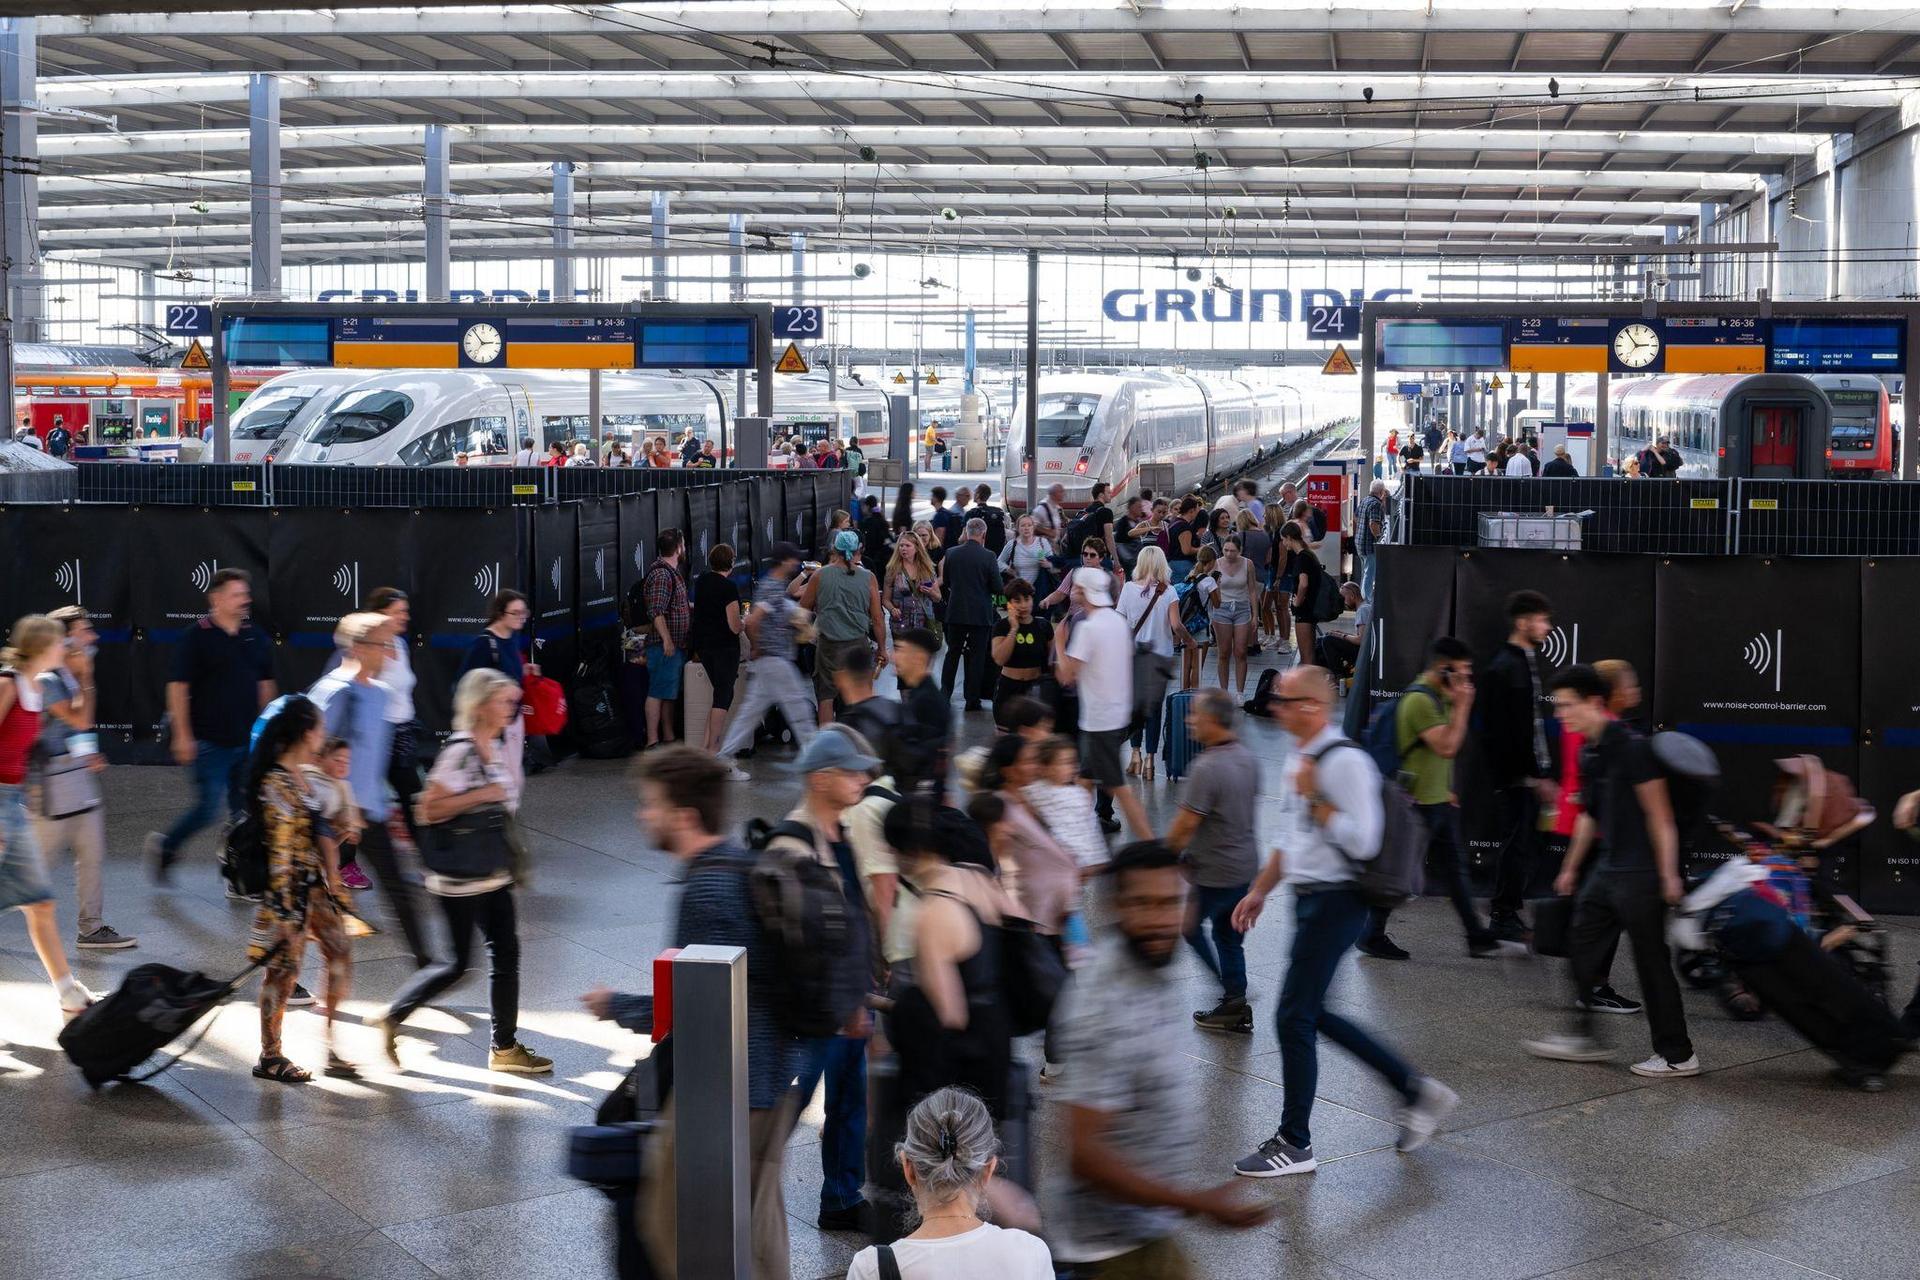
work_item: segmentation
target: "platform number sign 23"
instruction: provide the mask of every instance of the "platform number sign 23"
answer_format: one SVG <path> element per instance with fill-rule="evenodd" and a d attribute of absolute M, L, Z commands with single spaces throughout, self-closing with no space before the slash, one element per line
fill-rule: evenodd
<path fill-rule="evenodd" d="M 1311 340 L 1346 341 L 1359 335 L 1361 307 L 1354 305 L 1336 306 L 1311 306 L 1306 311 L 1307 337 Z"/>
<path fill-rule="evenodd" d="M 169 336 L 196 337 L 209 337 L 212 332 L 211 308 L 204 304 L 168 304 L 165 309 L 164 332 Z"/>
<path fill-rule="evenodd" d="M 773 324 L 772 337 L 781 340 L 802 340 L 819 339 L 825 335 L 825 315 L 822 307 L 808 305 L 776 305 L 773 309 Z"/>

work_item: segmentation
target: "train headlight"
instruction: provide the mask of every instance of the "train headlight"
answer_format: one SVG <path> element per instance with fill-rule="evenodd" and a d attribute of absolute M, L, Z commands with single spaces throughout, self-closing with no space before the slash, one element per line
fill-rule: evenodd
<path fill-rule="evenodd" d="M 1086 455 L 1081 455 L 1077 461 L 1074 470 L 1076 475 L 1087 475 L 1090 464 L 1090 458 Z"/>
<path fill-rule="evenodd" d="M 1030 471 L 1031 467 L 1031 463 L 1029 458 L 1023 457 L 1021 460 L 1021 471 L 1024 473 Z"/>

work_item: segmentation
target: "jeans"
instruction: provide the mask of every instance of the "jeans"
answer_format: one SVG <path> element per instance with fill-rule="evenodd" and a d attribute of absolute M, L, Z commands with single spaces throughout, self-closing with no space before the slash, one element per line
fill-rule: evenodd
<path fill-rule="evenodd" d="M 1459 838 L 1459 811 L 1453 804 L 1417 804 L 1416 809 L 1428 833 L 1426 857 L 1444 881 L 1446 892 L 1465 930 L 1470 945 L 1491 941 L 1493 937 L 1480 918 L 1472 898 L 1467 869 Z M 1368 938 L 1377 939 L 1385 935 L 1390 909 L 1374 908 Z"/>
<path fill-rule="evenodd" d="M 1329 889 L 1295 896 L 1295 931 L 1277 1013 L 1277 1029 L 1282 1060 L 1283 1106 L 1279 1135 L 1293 1147 L 1311 1148 L 1310 1121 L 1318 1079 L 1317 1036 L 1321 1033 L 1375 1071 L 1409 1102 L 1416 1098 L 1416 1077 L 1407 1064 L 1363 1029 L 1326 1008 L 1324 998 L 1343 956 L 1357 941 L 1368 924 L 1368 909 L 1358 893 L 1350 889 Z"/>
<path fill-rule="evenodd" d="M 199 741 L 195 759 L 191 767 L 194 790 L 194 802 L 161 838 L 161 859 L 163 864 L 170 864 L 184 844 L 200 831 L 225 819 L 236 820 L 246 807 L 242 793 L 242 772 L 247 752 L 243 746 L 225 747 Z"/>
<path fill-rule="evenodd" d="M 947 650 L 943 661 L 941 687 L 950 700 L 954 694 L 956 670 L 960 667 L 963 653 L 965 658 L 964 679 L 966 705 L 970 707 L 980 703 L 988 694 L 986 676 L 992 627 L 984 625 L 969 625 L 948 623 L 945 630 Z"/>
<path fill-rule="evenodd" d="M 470 967 L 475 929 L 484 937 L 490 963 L 490 1002 L 493 1048 L 510 1048 L 517 1039 L 520 945 L 517 937 L 515 905 L 511 885 L 476 895 L 438 897 L 450 934 L 452 954 L 448 961 L 418 970 L 397 995 L 385 1016 L 397 1023 L 458 982 Z"/>
<path fill-rule="evenodd" d="M 823 1077 L 826 1085 L 825 1118 L 821 1135 L 821 1158 L 823 1174 L 820 1208 L 823 1213 L 849 1208 L 861 1202 L 864 1179 L 864 1150 L 867 1118 L 866 1039 L 842 1036 L 820 1038 L 811 1044 L 794 1092 L 794 1114 L 804 1109 Z"/>
<path fill-rule="evenodd" d="M 728 721 L 726 734 L 717 754 L 728 759 L 753 743 L 754 735 L 769 709 L 778 706 L 787 721 L 797 748 L 805 745 L 816 729 L 817 711 L 805 677 L 790 659 L 767 655 L 752 660 L 747 665 L 746 685 Z"/>
<path fill-rule="evenodd" d="M 1250 886 L 1244 884 L 1230 887 L 1196 886 L 1191 900 L 1194 913 L 1185 939 L 1204 965 L 1222 984 L 1224 1002 L 1244 1000 L 1248 988 L 1242 933 L 1232 928 L 1231 917 L 1234 908 L 1246 895 Z M 1205 932 L 1210 925 L 1212 936 L 1210 943 Z"/>
<path fill-rule="evenodd" d="M 1149 755 L 1157 754 L 1160 746 L 1166 689 L 1172 678 L 1172 657 L 1136 654 L 1134 665 L 1134 702 L 1132 730 L 1128 745 Z"/>
<path fill-rule="evenodd" d="M 1680 991 L 1666 939 L 1667 906 L 1661 894 L 1658 876 L 1652 872 L 1615 873 L 1602 869 L 1591 876 L 1580 891 L 1569 928 L 1568 947 L 1577 1000 L 1605 983 L 1613 951 L 1623 931 L 1630 945 L 1655 1052 L 1672 1064 L 1693 1057 Z M 1596 1014 L 1577 1006 L 1574 1021 L 1579 1035 L 1592 1037 L 1596 1029 Z"/>
<path fill-rule="evenodd" d="M 1502 841 L 1496 862 L 1495 889 L 1490 905 L 1492 917 L 1517 916 L 1521 909 L 1526 888 L 1539 854 L 1540 841 L 1539 832 L 1540 803 L 1538 795 L 1530 784 L 1525 783 L 1498 788 L 1495 796 Z"/>
<path fill-rule="evenodd" d="M 1362 598 L 1369 600 L 1373 598 L 1377 574 L 1378 560 L 1376 551 L 1370 551 L 1362 558 L 1361 589 Z"/>

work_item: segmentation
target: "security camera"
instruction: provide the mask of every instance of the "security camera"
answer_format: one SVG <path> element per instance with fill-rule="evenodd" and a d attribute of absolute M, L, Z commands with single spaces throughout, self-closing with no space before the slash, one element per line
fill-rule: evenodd
<path fill-rule="evenodd" d="M 1198 268 L 1190 267 L 1185 270 L 1185 278 L 1191 282 L 1199 282 L 1202 278 L 1202 273 Z"/>
<path fill-rule="evenodd" d="M 862 262 L 854 264 L 852 271 L 854 278 L 859 279 L 865 279 L 871 274 L 871 268 L 869 264 Z"/>
<path fill-rule="evenodd" d="M 1237 207 L 1232 205 L 1226 205 L 1221 212 L 1221 216 L 1226 219 L 1232 219 L 1237 218 Z"/>
<path fill-rule="evenodd" d="M 871 162 L 875 161 L 877 157 L 877 153 L 873 147 L 869 146 L 861 146 L 858 150 L 859 159 L 863 162 Z"/>
<path fill-rule="evenodd" d="M 942 219 L 950 222 L 956 220 L 959 216 L 956 210 L 951 207 L 943 207 L 940 212 Z"/>

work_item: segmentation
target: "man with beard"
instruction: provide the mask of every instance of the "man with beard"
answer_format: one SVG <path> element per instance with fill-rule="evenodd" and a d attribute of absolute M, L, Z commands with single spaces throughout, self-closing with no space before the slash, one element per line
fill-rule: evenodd
<path fill-rule="evenodd" d="M 1050 1217 L 1053 1256 L 1086 1277 L 1154 1277 L 1158 1280 L 1182 1280 L 1195 1272 L 1173 1237 L 1185 1216 L 1193 1214 L 1236 1229 L 1255 1226 L 1270 1216 L 1270 1207 L 1241 1202 L 1230 1183 L 1196 1191 L 1180 1185 L 1193 1131 L 1183 1120 L 1190 1093 L 1183 1054 L 1171 1030 L 1186 1018 L 1180 984 L 1169 969 L 1182 935 L 1187 893 L 1176 853 L 1155 839 L 1122 847 L 1110 864 L 1116 932 L 1103 940 L 1091 965 L 1077 973 L 1054 1017 L 1065 1067 L 1056 1096 L 1066 1106 L 1071 1154 L 1066 1170 L 1055 1176 Z"/>

